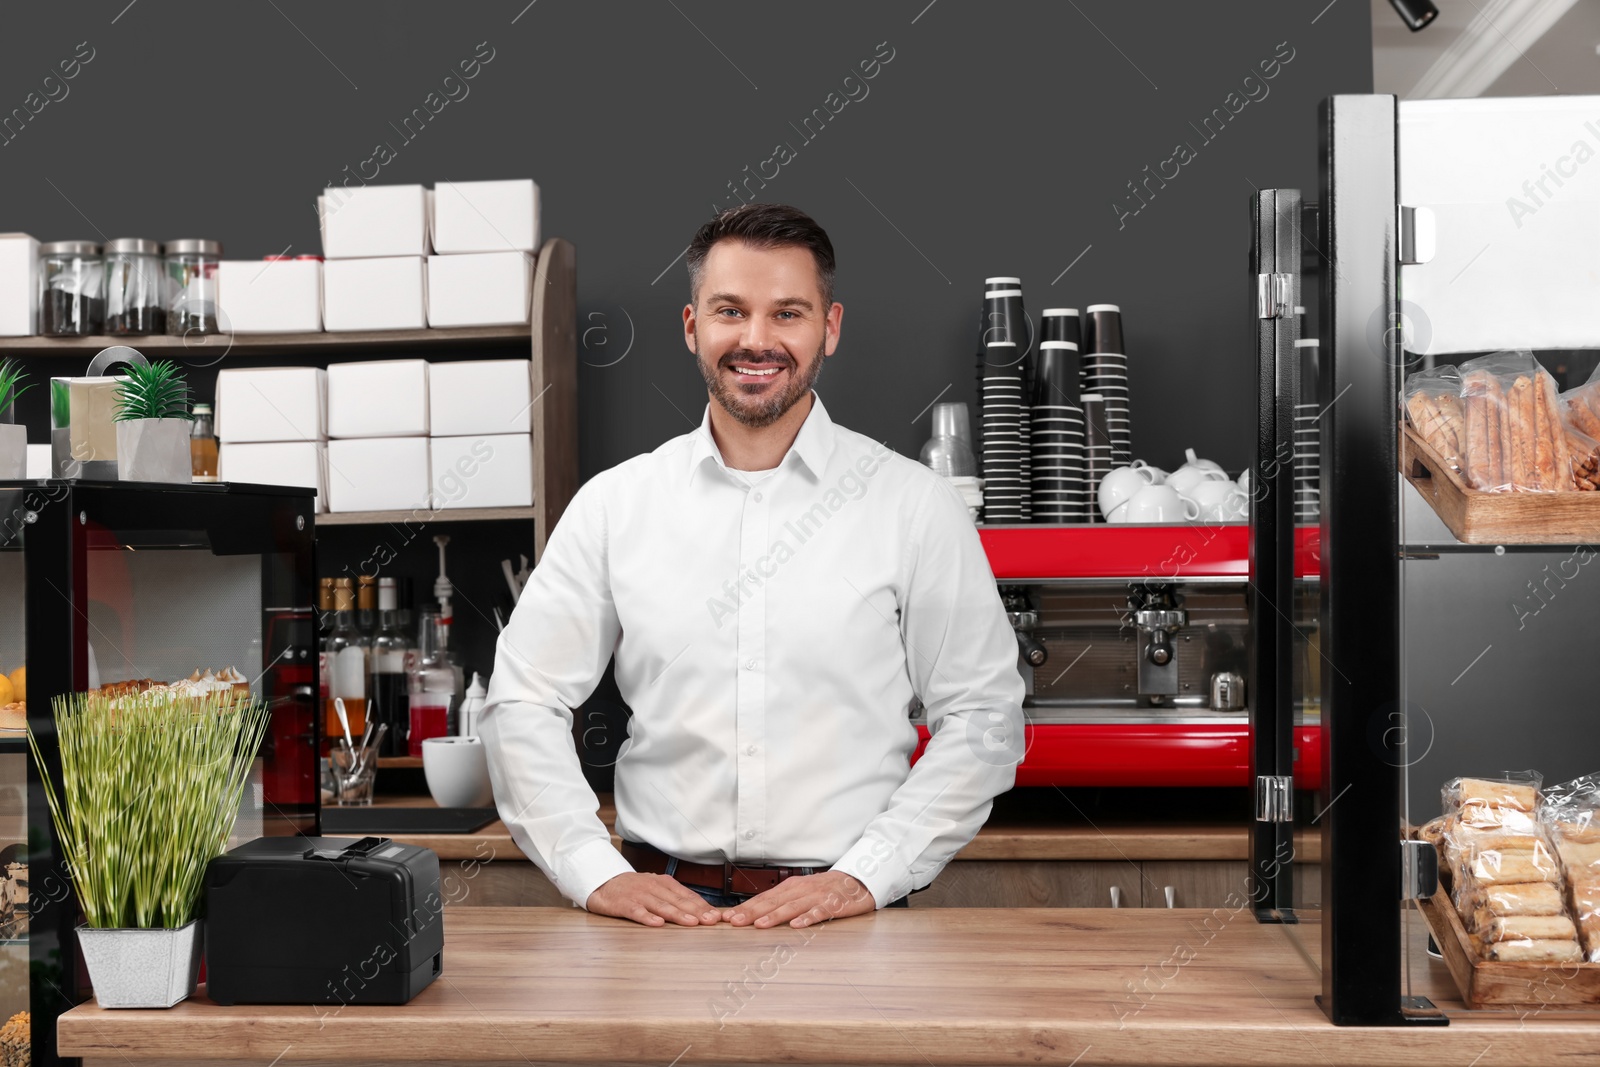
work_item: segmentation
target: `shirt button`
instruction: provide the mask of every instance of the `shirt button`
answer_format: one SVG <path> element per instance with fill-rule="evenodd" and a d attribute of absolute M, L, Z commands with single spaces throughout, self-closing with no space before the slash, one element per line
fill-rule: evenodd
<path fill-rule="evenodd" d="M 752 659 L 745 662 L 745 669 L 751 671 L 755 670 L 756 664 L 756 660 Z"/>
<path fill-rule="evenodd" d="M 762 492 L 757 491 L 754 494 L 753 498 L 755 502 L 761 502 L 763 498 Z"/>
<path fill-rule="evenodd" d="M 743 835 L 746 840 L 753 839 L 755 835 L 755 831 L 751 830 L 746 830 Z"/>
<path fill-rule="evenodd" d="M 755 755 L 757 751 L 757 747 L 753 744 L 746 747 L 746 754 L 751 756 Z"/>

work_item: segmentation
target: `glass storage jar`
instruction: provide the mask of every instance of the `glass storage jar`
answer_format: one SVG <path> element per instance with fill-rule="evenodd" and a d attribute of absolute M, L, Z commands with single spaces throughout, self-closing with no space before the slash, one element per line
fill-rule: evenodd
<path fill-rule="evenodd" d="M 166 330 L 167 306 L 161 245 L 157 242 L 132 237 L 109 241 L 104 248 L 105 275 L 105 332 L 109 335 L 120 336 L 164 334 Z"/>
<path fill-rule="evenodd" d="M 213 334 L 218 333 L 216 277 L 222 246 L 216 241 L 187 239 L 167 242 L 165 259 L 167 271 L 168 300 L 167 333 L 172 336 L 185 336 L 191 334 Z"/>
<path fill-rule="evenodd" d="M 102 331 L 104 318 L 103 281 L 103 263 L 100 246 L 92 242 L 64 241 L 41 244 L 39 265 L 40 333 L 47 336 L 81 336 L 98 334 Z"/>

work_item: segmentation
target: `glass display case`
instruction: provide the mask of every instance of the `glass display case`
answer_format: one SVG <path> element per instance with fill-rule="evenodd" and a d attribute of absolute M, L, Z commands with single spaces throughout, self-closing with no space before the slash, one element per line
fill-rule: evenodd
<path fill-rule="evenodd" d="M 1600 1009 L 1600 972 L 1574 910 L 1574 874 L 1547 824 L 1497 807 L 1488 816 L 1505 839 L 1442 855 L 1422 829 L 1444 809 L 1440 787 L 1461 775 L 1494 780 L 1533 768 L 1546 786 L 1600 771 L 1600 719 L 1593 715 L 1585 568 L 1600 537 L 1600 498 L 1587 493 L 1475 493 L 1516 518 L 1490 536 L 1469 533 L 1408 447 L 1401 400 L 1406 376 L 1510 348 L 1533 353 L 1525 377 L 1551 376 L 1550 395 L 1585 384 L 1600 345 L 1593 221 L 1600 179 L 1577 166 L 1593 154 L 1584 122 L 1598 104 L 1593 98 L 1398 102 L 1389 96 L 1347 96 L 1325 102 L 1321 130 L 1322 179 L 1313 216 L 1292 223 L 1298 190 L 1263 190 L 1254 204 L 1253 313 L 1261 321 L 1260 473 L 1292 455 L 1298 468 L 1308 446 L 1284 424 L 1296 406 L 1316 397 L 1313 478 L 1320 529 L 1314 618 L 1302 593 L 1261 652 L 1267 686 L 1284 670 L 1320 691 L 1323 771 L 1317 813 L 1322 845 L 1320 911 L 1322 1008 L 1343 1025 L 1439 1025 L 1477 1010 L 1551 1014 Z M 1506 883 L 1525 901 L 1531 886 L 1559 905 L 1539 909 L 1541 936 L 1509 934 L 1516 922 L 1496 922 L 1492 902 L 1463 911 L 1457 879 L 1471 889 Z M 1281 479 L 1269 479 L 1255 550 L 1269 584 L 1288 567 L 1290 522 Z M 1258 719 L 1257 758 L 1266 769 L 1283 758 L 1287 725 L 1269 716 Z M 1282 832 L 1259 821 L 1252 856 L 1260 879 Z M 1313 351 L 1295 359 L 1285 337 L 1297 332 Z M 1526 846 L 1526 871 L 1509 873 Z M 1531 423 L 1562 430 L 1555 415 Z M 1501 954 L 1501 937 L 1519 947 Z"/>
<path fill-rule="evenodd" d="M 0 482 L 0 676 L 0 695 L 22 703 L 0 709 L 0 1049 L 7 1043 L 6 1021 L 19 1012 L 31 1012 L 32 1063 L 54 1064 L 54 1019 L 89 994 L 72 931 L 81 920 L 43 794 L 43 775 L 60 784 L 50 701 L 58 695 L 119 683 L 165 682 L 232 669 L 271 707 L 271 721 L 242 802 L 232 840 L 317 831 L 317 666 L 313 596 L 313 496 L 311 490 L 245 485 L 172 485 L 79 481 Z M 43 766 L 29 755 L 24 720 L 39 741 Z"/>

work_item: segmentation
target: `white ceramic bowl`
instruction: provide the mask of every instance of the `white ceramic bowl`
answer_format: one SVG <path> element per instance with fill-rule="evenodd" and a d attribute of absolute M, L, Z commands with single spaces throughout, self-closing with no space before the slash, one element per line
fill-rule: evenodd
<path fill-rule="evenodd" d="M 489 806 L 494 802 L 485 749 L 480 737 L 447 736 L 427 739 L 422 742 L 424 771 L 430 794 L 440 807 L 452 808 Z"/>

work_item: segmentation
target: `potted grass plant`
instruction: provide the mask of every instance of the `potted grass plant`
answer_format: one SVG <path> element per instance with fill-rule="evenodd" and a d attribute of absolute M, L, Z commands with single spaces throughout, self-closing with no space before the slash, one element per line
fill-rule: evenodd
<path fill-rule="evenodd" d="M 145 364 L 129 363 L 116 391 L 117 407 L 116 422 L 118 479 L 124 481 L 165 482 L 189 482 L 193 478 L 189 439 L 192 419 L 189 409 L 189 390 L 176 364 L 168 359 Z"/>
<path fill-rule="evenodd" d="M 0 359 L 0 479 L 20 479 L 26 476 L 26 450 L 27 442 L 26 427 L 15 422 L 15 400 L 32 385 L 21 383 L 26 376 L 20 364 L 12 358 Z"/>
<path fill-rule="evenodd" d="M 104 1008 L 171 1007 L 195 989 L 202 946 L 200 910 L 206 864 L 225 850 L 249 772 L 269 719 L 266 706 L 252 696 L 223 691 L 199 697 L 163 690 L 121 696 L 81 693 L 58 697 L 51 702 L 60 755 L 62 792 L 58 795 L 48 774 L 43 776 L 47 803 L 86 922 L 77 931 L 98 1004 Z M 45 766 L 31 726 L 28 739 L 39 766 Z"/>

